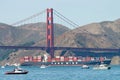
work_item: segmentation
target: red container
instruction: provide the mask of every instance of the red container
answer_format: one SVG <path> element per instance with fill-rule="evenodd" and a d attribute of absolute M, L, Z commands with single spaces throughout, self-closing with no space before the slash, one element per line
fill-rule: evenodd
<path fill-rule="evenodd" d="M 86 57 L 86 61 L 90 61 L 91 59 L 91 57 Z"/>
<path fill-rule="evenodd" d="M 69 58 L 67 57 L 66 56 L 64 61 L 69 61 Z"/>
<path fill-rule="evenodd" d="M 105 58 L 104 57 L 100 57 L 100 60 L 101 62 L 105 60 Z"/>
<path fill-rule="evenodd" d="M 33 61 L 33 57 L 31 56 L 29 56 L 29 61 L 32 62 Z"/>
<path fill-rule="evenodd" d="M 25 62 L 28 62 L 29 61 L 29 57 L 27 56 L 25 56 L 24 59 Z"/>
<path fill-rule="evenodd" d="M 49 59 L 48 58 L 47 62 L 51 62 L 53 60 Z"/>
<path fill-rule="evenodd" d="M 51 56 L 48 56 L 48 59 L 51 59 Z"/>
<path fill-rule="evenodd" d="M 37 62 L 37 56 L 34 56 L 33 58 L 33 62 Z"/>
<path fill-rule="evenodd" d="M 70 55 L 68 59 L 70 60 L 68 61 L 73 61 L 73 57 L 71 56 Z"/>
<path fill-rule="evenodd" d="M 20 63 L 24 63 L 24 58 L 20 58 Z"/>
<path fill-rule="evenodd" d="M 77 57 L 73 57 L 73 61 L 77 61 L 78 60 Z"/>
<path fill-rule="evenodd" d="M 47 62 L 51 62 L 52 60 L 51 61 L 51 56 L 48 56 L 47 61 Z"/>
<path fill-rule="evenodd" d="M 41 62 L 42 60 L 41 56 L 37 56 L 37 62 Z"/>
<path fill-rule="evenodd" d="M 64 61 L 65 60 L 64 56 L 61 56 L 60 59 L 60 61 Z"/>
<path fill-rule="evenodd" d="M 52 58 L 52 62 L 55 62 L 55 58 Z"/>
<path fill-rule="evenodd" d="M 59 62 L 60 60 L 60 58 L 55 58 L 55 61 Z"/>
<path fill-rule="evenodd" d="M 60 56 L 56 56 L 55 59 L 55 61 L 59 62 L 60 60 Z"/>

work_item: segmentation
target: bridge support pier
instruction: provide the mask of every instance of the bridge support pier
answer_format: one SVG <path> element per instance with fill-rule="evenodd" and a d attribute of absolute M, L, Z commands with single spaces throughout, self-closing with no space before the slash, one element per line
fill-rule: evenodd
<path fill-rule="evenodd" d="M 54 31 L 53 18 L 53 9 L 51 8 L 49 9 L 47 9 L 47 36 L 46 34 L 47 38 L 47 48 L 48 46 L 47 52 L 52 56 L 50 57 L 54 57 L 54 48 L 53 50 L 54 44 Z"/>

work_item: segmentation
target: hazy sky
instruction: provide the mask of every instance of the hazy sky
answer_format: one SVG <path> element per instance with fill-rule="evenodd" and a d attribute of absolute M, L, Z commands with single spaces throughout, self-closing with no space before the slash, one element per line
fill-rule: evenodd
<path fill-rule="evenodd" d="M 66 17 L 73 21 L 81 26 L 87 24 L 94 22 L 99 22 L 109 20 L 107 21 L 112 21 L 120 18 L 120 0 L 0 0 L 0 22 L 4 23 L 11 24 L 15 22 L 30 16 L 36 13 L 40 12 L 45 9 L 48 8 L 53 8 L 62 14 Z"/>

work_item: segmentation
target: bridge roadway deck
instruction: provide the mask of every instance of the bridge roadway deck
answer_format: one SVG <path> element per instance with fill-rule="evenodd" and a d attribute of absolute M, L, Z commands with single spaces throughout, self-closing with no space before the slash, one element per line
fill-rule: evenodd
<path fill-rule="evenodd" d="M 0 49 L 18 49 L 31 50 L 45 50 L 49 49 L 60 50 L 65 50 L 78 51 L 107 51 L 120 52 L 120 48 L 116 49 L 106 48 L 85 48 L 71 47 L 47 47 L 33 46 L 0 46 Z"/>

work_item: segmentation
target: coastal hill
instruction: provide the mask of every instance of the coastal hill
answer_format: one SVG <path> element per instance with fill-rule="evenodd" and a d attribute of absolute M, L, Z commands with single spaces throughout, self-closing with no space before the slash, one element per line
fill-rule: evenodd
<path fill-rule="evenodd" d="M 62 42 L 58 44 L 56 41 L 57 45 L 55 46 L 65 46 L 80 47 L 96 48 L 120 48 L 120 19 L 113 21 L 105 21 L 98 23 L 92 23 L 87 25 L 81 26 L 64 34 L 60 36 L 59 37 L 59 41 Z M 65 40 L 63 41 L 62 39 L 64 38 Z"/>
<path fill-rule="evenodd" d="M 28 42 L 32 42 L 31 41 L 36 43 L 36 42 L 46 39 L 46 24 L 44 23 L 36 23 L 26 24 L 21 26 L 17 26 L 17 27 L 1 23 L 0 24 L 0 44 L 5 45 L 20 45 Z M 54 33 L 57 34 L 54 36 L 56 36 L 60 35 L 69 30 L 70 29 L 64 26 L 59 24 L 56 24 L 54 25 L 55 29 Z"/>
<path fill-rule="evenodd" d="M 1 23 L 0 24 L 0 45 L 5 45 L 3 46 L 12 45 L 18 45 L 31 46 L 35 44 L 39 43 L 39 41 L 44 41 L 46 38 L 46 24 L 42 22 L 40 23 L 35 23 L 27 24 L 20 26 L 13 26 Z M 13 55 L 17 57 L 20 57 L 15 55 L 17 54 L 15 53 L 19 53 L 19 51 L 23 52 L 19 55 L 22 56 L 22 54 L 25 54 L 25 52 L 20 50 L 16 51 L 10 50 L 2 50 L 1 48 L 0 53 L 0 57 L 1 55 L 0 59 L 1 61 L 5 59 L 13 58 L 15 60 L 12 55 Z M 55 36 L 58 36 L 69 30 L 70 30 L 70 29 L 60 24 L 54 24 L 54 30 Z M 46 46 L 46 44 L 43 45 L 44 46 Z M 34 51 L 30 51 L 33 52 L 34 55 Z M 41 46 L 43 46 L 42 45 L 38 45 Z M 13 54 L 14 52 L 15 54 Z"/>
<path fill-rule="evenodd" d="M 57 36 L 55 36 L 55 46 L 64 47 L 78 47 L 95 48 L 120 48 L 120 19 L 113 21 L 105 21 L 98 23 L 93 23 L 82 26 L 79 26 L 78 28 L 71 30 L 67 28 L 64 26 L 59 25 L 56 32 L 57 32 L 60 34 L 58 35 L 55 33 Z M 43 33 L 39 32 L 38 24 L 28 24 L 26 25 L 19 27 L 15 27 L 16 30 L 19 29 L 26 32 L 22 32 L 20 30 L 21 35 L 20 35 L 19 33 L 18 36 L 20 36 L 20 37 L 16 38 L 10 38 L 10 41 L 6 41 L 5 43 L 3 39 L 0 43 L 1 44 L 7 45 L 8 43 L 12 45 L 21 44 L 21 42 L 23 43 L 27 43 L 29 40 L 29 42 L 34 41 L 34 44 L 31 45 L 35 45 L 40 46 L 38 45 L 44 46 L 45 44 L 45 36 L 43 36 L 39 34 L 43 34 L 46 32 L 44 32 L 46 27 L 42 27 L 44 28 Z M 3 61 L 10 61 L 12 62 L 19 61 L 19 58 L 25 56 L 29 55 L 32 56 L 41 55 L 45 52 L 44 51 L 36 50 L 18 50 L 18 51 L 10 53 L 9 56 Z M 55 55 L 63 55 L 61 54 L 68 55 L 75 55 L 77 54 L 73 52 L 57 51 L 56 50 Z M 20 39 L 22 34 L 23 35 L 26 35 L 26 36 L 26 38 L 24 38 Z M 9 35 L 16 32 L 9 32 Z M 41 36 L 40 37 L 36 37 L 36 35 L 39 35 Z M 4 35 L 0 35 L 0 37 L 6 36 Z M 17 33 L 15 34 L 16 36 L 17 34 Z M 42 23 L 41 25 L 43 25 Z M 26 33 L 24 34 L 22 33 Z M 35 26 L 37 27 L 34 27 Z"/>

